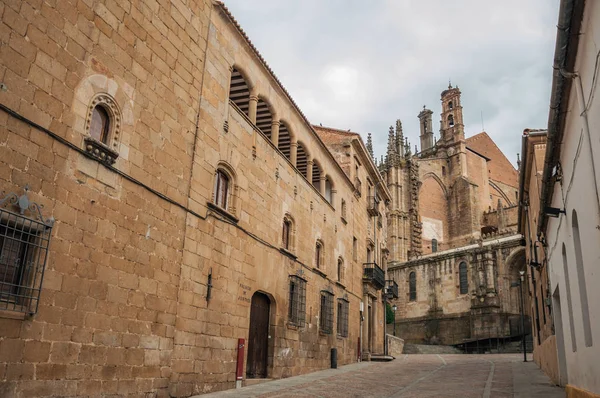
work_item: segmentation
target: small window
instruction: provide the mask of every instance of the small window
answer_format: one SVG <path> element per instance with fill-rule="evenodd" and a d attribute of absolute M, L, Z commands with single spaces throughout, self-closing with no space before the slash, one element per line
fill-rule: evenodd
<path fill-rule="evenodd" d="M 469 289 L 468 284 L 468 272 L 467 265 L 465 262 L 461 262 L 459 266 L 459 278 L 460 290 L 460 294 L 467 294 Z"/>
<path fill-rule="evenodd" d="M 341 202 L 341 215 L 342 219 L 346 220 L 347 216 L 346 211 L 347 213 L 346 204 L 346 203 L 344 199 L 342 199 Z"/>
<path fill-rule="evenodd" d="M 444 166 L 442 166 L 442 175 L 445 176 L 446 174 L 446 167 Z"/>
<path fill-rule="evenodd" d="M 284 249 L 289 250 L 290 248 L 290 235 L 291 223 L 288 219 L 284 219 L 283 225 L 282 238 L 282 244 Z"/>
<path fill-rule="evenodd" d="M 290 277 L 289 292 L 289 302 L 288 319 L 289 323 L 303 328 L 305 322 L 306 302 L 306 281 L 295 275 Z"/>
<path fill-rule="evenodd" d="M 325 192 L 324 194 L 327 201 L 331 204 L 333 204 L 334 196 L 333 185 L 330 178 L 326 176 L 325 183 Z"/>
<path fill-rule="evenodd" d="M 98 105 L 93 108 L 90 125 L 89 133 L 92 138 L 104 144 L 108 143 L 110 123 L 110 119 L 109 115 L 107 111 L 103 106 Z"/>
<path fill-rule="evenodd" d="M 317 241 L 315 248 L 315 266 L 317 269 L 321 269 L 324 261 L 323 256 L 324 249 L 323 251 L 323 245 L 321 241 Z"/>
<path fill-rule="evenodd" d="M 453 109 L 453 103 L 451 100 L 448 104 L 449 109 Z"/>
<path fill-rule="evenodd" d="M 358 261 L 358 257 L 357 259 L 358 253 L 357 255 L 358 249 L 358 241 L 356 237 L 353 237 L 353 259 L 354 261 Z"/>
<path fill-rule="evenodd" d="M 343 260 L 341 257 L 338 259 L 337 266 L 337 280 L 338 282 L 342 282 L 344 275 L 344 265 Z"/>
<path fill-rule="evenodd" d="M 432 244 L 432 253 L 434 253 L 438 251 L 438 243 L 437 239 L 432 239 L 431 246 Z"/>
<path fill-rule="evenodd" d="M 416 273 L 417 272 L 413 271 L 409 273 L 409 301 L 416 301 L 417 294 L 416 287 Z"/>
<path fill-rule="evenodd" d="M 448 125 L 449 127 L 453 127 L 454 125 L 454 120 L 453 115 L 449 115 L 448 118 Z"/>
<path fill-rule="evenodd" d="M 348 337 L 348 324 L 349 302 L 344 299 L 338 299 L 337 303 L 337 334 L 341 337 Z"/>
<path fill-rule="evenodd" d="M 214 196 L 214 203 L 219 207 L 225 210 L 227 210 L 229 190 L 230 180 L 226 173 L 221 170 L 217 170 L 216 175 L 215 181 Z"/>
<path fill-rule="evenodd" d="M 333 295 L 329 292 L 323 291 L 321 292 L 320 307 L 320 311 L 319 328 L 320 332 L 327 334 L 331 334 L 333 330 Z"/>

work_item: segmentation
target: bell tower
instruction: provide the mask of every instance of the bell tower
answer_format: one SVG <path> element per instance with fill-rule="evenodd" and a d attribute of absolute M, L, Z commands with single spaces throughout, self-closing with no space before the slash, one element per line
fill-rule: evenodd
<path fill-rule="evenodd" d="M 423 106 L 423 110 L 417 115 L 420 121 L 420 136 L 421 152 L 424 152 L 433 147 L 434 143 L 433 140 L 432 111 Z"/>
<path fill-rule="evenodd" d="M 449 84 L 448 89 L 443 91 L 441 95 L 442 108 L 441 119 L 441 138 L 444 143 L 456 142 L 464 140 L 464 126 L 461 99 L 461 93 L 458 87 L 453 87 Z"/>

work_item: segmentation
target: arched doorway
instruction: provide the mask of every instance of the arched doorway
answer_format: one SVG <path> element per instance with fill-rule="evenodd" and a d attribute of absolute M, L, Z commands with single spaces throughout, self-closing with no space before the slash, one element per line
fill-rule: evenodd
<path fill-rule="evenodd" d="M 269 321 L 270 317 L 270 300 L 267 295 L 259 292 L 255 292 L 251 300 L 250 323 L 249 327 L 248 350 L 246 372 L 247 378 L 267 378 L 268 351 Z"/>

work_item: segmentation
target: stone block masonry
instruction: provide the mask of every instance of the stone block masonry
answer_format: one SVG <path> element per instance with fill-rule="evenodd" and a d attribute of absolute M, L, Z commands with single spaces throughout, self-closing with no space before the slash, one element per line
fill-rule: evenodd
<path fill-rule="evenodd" d="M 67 1 L 44 2 L 34 1 L 0 3 L 0 127 L 0 191 L 22 193 L 26 185 L 30 199 L 43 205 L 42 214 L 55 218 L 37 312 L 29 314 L 0 310 L 0 397 L 79 396 L 181 397 L 234 387 L 238 337 L 249 341 L 255 297 L 267 298 L 264 377 L 286 377 L 328 367 L 330 348 L 337 348 L 340 365 L 357 361 L 361 326 L 359 309 L 370 283 L 363 281 L 363 264 L 375 233 L 377 245 L 375 261 L 384 261 L 387 221 L 372 232 L 366 196 L 357 194 L 356 188 L 223 5 L 208 0 L 163 2 Z M 265 100 L 293 137 L 290 154 L 300 145 L 318 169 L 323 178 L 314 185 L 287 152 L 277 147 L 248 113 L 230 101 L 232 69 L 243 70 L 256 97 Z M 377 182 L 380 176 L 360 146 L 355 144 L 353 155 L 361 160 L 360 179 Z M 366 350 L 383 351 L 382 309 L 369 320 L 373 337 Z M 303 296 L 289 286 L 295 277 L 305 282 Z M 380 290 L 370 289 L 369 301 L 382 307 Z M 244 374 L 259 362 L 246 351 Z M 333 297 L 333 310 L 324 312 L 323 297 Z M 292 300 L 302 311 L 302 318 L 292 318 Z M 315 242 L 322 244 L 322 255 L 316 264 Z M 282 242 L 284 220 L 289 221 L 289 236 Z M 1 244 L 0 258 L 10 255 Z M 0 223 L 0 235 L 11 226 Z M 380 194 L 385 201 L 390 194 L 383 188 Z"/>

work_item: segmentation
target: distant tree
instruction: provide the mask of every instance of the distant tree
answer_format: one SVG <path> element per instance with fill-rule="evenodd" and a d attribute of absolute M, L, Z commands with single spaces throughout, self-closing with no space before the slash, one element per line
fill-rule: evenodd
<path fill-rule="evenodd" d="M 390 324 L 394 323 L 395 318 L 395 314 L 393 310 L 392 309 L 392 305 L 391 307 L 390 303 L 386 303 L 386 324 Z"/>

